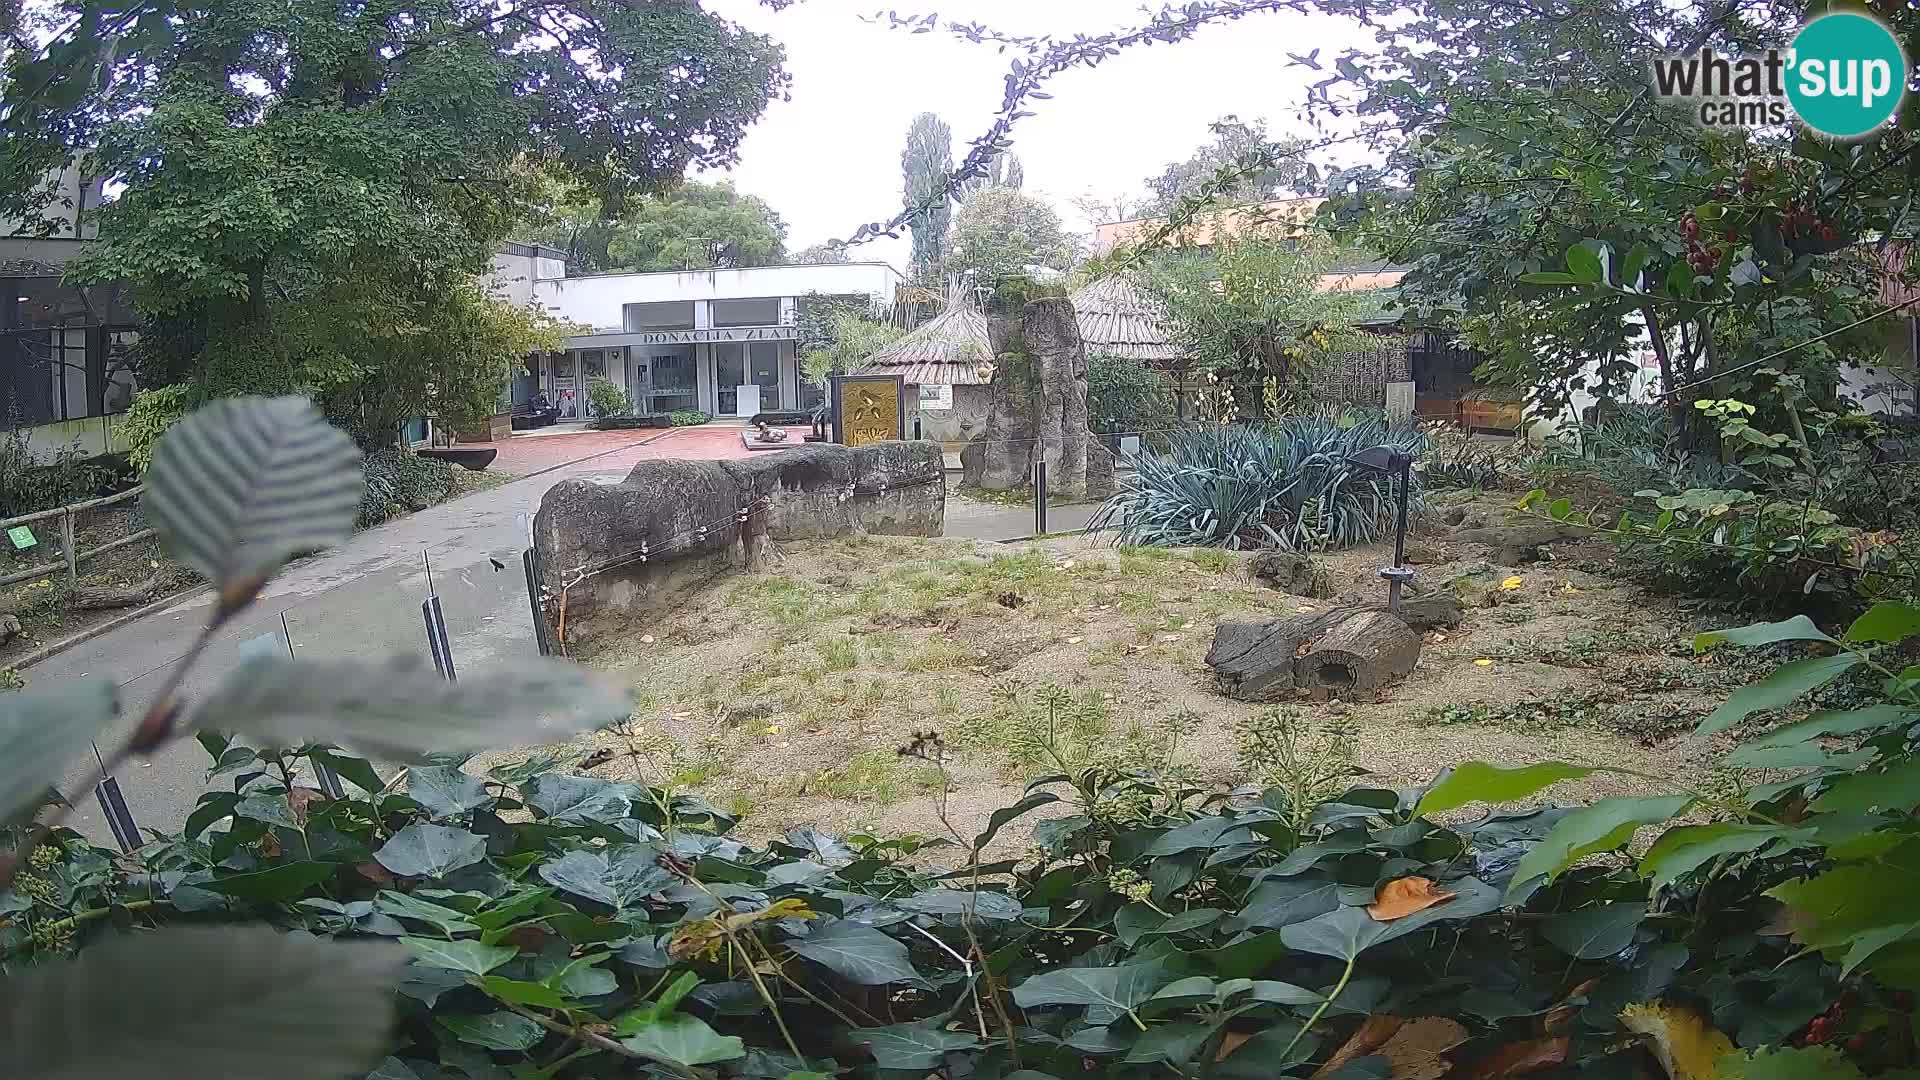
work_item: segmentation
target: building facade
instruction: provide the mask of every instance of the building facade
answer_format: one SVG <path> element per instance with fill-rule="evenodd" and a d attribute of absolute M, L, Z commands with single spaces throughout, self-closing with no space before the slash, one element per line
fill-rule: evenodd
<path fill-rule="evenodd" d="M 800 315 L 809 295 L 868 297 L 878 311 L 891 304 L 901 276 L 885 263 L 823 264 L 648 273 L 618 273 L 568 277 L 558 252 L 509 244 L 494 261 L 494 289 L 505 299 L 535 304 L 577 328 L 563 352 L 534 358 L 514 395 L 517 400 L 542 392 L 560 409 L 561 420 L 589 417 L 588 390 L 595 381 L 609 381 L 626 391 L 634 413 L 704 412 L 720 417 L 748 417 L 763 411 L 806 409 L 820 401 L 822 391 L 801 376 L 798 349 Z"/>

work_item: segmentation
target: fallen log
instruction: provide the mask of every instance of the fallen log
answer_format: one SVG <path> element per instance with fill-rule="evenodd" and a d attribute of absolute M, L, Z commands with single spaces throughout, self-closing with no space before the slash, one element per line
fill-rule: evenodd
<path fill-rule="evenodd" d="M 77 586 L 71 592 L 66 603 L 69 608 L 80 610 L 99 610 L 133 606 L 146 603 L 153 599 L 159 587 L 159 580 L 157 575 L 138 585 L 121 588 L 106 586 Z"/>

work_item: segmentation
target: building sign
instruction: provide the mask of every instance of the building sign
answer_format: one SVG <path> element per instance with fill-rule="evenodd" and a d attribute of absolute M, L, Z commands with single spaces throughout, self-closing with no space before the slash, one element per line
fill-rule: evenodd
<path fill-rule="evenodd" d="M 858 446 L 876 442 L 902 439 L 904 435 L 904 383 L 901 375 L 868 375 L 846 376 L 832 376 L 834 441 L 849 446 Z"/>
<path fill-rule="evenodd" d="M 949 384 L 923 384 L 918 386 L 919 408 L 924 411 L 947 411 L 953 409 L 953 387 Z"/>
<path fill-rule="evenodd" d="M 798 326 L 764 326 L 640 332 L 639 343 L 644 345 L 795 340 L 799 337 Z"/>

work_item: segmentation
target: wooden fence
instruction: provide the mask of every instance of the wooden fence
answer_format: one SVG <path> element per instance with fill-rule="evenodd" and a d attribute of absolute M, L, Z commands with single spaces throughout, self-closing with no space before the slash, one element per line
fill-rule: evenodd
<path fill-rule="evenodd" d="M 7 519 L 0 520 L 0 534 L 19 526 L 58 520 L 63 560 L 0 576 L 0 587 L 54 576 L 64 571 L 70 583 L 77 581 L 79 564 L 102 555 L 154 537 L 157 530 L 147 528 L 86 551 L 76 551 L 74 515 L 138 499 L 144 490 L 142 485 L 114 495 Z"/>

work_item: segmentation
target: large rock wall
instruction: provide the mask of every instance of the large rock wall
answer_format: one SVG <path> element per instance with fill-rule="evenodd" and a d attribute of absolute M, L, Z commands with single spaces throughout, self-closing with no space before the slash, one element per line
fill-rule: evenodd
<path fill-rule="evenodd" d="M 885 442 L 855 448 L 812 444 L 725 461 L 650 460 L 641 462 L 617 485 L 565 480 L 547 491 L 534 523 L 534 540 L 548 619 L 568 643 L 578 644 L 635 621 L 655 616 L 723 570 L 756 566 L 771 541 L 827 538 L 862 533 L 937 537 L 943 532 L 945 480 L 939 443 Z"/>

